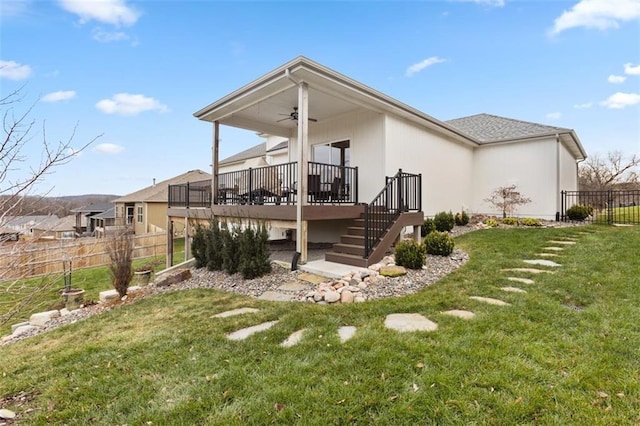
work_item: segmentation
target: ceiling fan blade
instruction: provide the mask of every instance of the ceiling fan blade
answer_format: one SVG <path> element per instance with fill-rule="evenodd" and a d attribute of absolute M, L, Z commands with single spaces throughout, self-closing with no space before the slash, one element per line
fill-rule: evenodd
<path fill-rule="evenodd" d="M 276 122 L 280 122 L 291 119 L 292 118 L 288 116 L 279 120 L 276 120 Z"/>
<path fill-rule="evenodd" d="M 317 122 L 319 120 L 312 118 L 308 118 L 308 120 L 313 122 Z"/>

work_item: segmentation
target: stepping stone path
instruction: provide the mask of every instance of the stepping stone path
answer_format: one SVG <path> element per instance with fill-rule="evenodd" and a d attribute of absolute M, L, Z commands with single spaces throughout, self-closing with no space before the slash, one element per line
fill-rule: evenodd
<path fill-rule="evenodd" d="M 476 296 L 470 296 L 470 299 L 493 305 L 502 306 L 510 306 L 510 304 L 501 300 L 492 298 Z"/>
<path fill-rule="evenodd" d="M 420 331 L 434 331 L 437 329 L 438 325 L 420 314 L 414 313 L 399 313 L 395 314 L 388 314 L 384 322 L 385 327 L 391 329 L 401 332 Z"/>
<path fill-rule="evenodd" d="M 554 244 L 572 245 L 575 245 L 576 243 L 576 241 L 566 241 L 554 240 L 550 240 L 547 242 Z"/>
<path fill-rule="evenodd" d="M 501 287 L 501 290 L 508 292 L 521 293 L 526 293 L 526 291 L 522 289 L 515 287 Z"/>
<path fill-rule="evenodd" d="M 534 284 L 534 281 L 530 279 L 526 278 L 514 277 L 507 277 L 508 280 L 513 282 L 517 282 L 525 284 Z"/>
<path fill-rule="evenodd" d="M 558 257 L 559 255 L 555 253 L 537 253 L 536 256 L 545 257 Z"/>
<path fill-rule="evenodd" d="M 451 310 L 442 312 L 441 313 L 445 315 L 452 316 L 463 319 L 471 319 L 475 317 L 476 316 L 474 312 L 463 310 Z"/>
<path fill-rule="evenodd" d="M 212 318 L 225 318 L 229 317 L 243 314 L 248 313 L 254 313 L 259 311 L 259 309 L 253 308 L 243 307 L 245 308 L 240 308 L 223 312 L 212 316 Z"/>
<path fill-rule="evenodd" d="M 294 298 L 293 297 L 292 295 L 282 293 L 274 291 L 267 291 L 258 297 L 258 299 L 271 301 L 275 301 L 286 302 L 290 301 Z"/>
<path fill-rule="evenodd" d="M 236 341 L 243 340 L 247 338 L 256 333 L 267 330 L 279 322 L 278 320 L 267 322 L 253 326 L 238 330 L 232 333 L 227 334 L 227 339 Z"/>
<path fill-rule="evenodd" d="M 543 250 L 552 251 L 562 251 L 565 249 L 561 247 L 544 247 Z"/>
<path fill-rule="evenodd" d="M 562 266 L 562 265 L 552 261 L 544 259 L 533 259 L 531 260 L 524 260 L 524 262 L 528 264 L 545 266 L 552 267 L 558 267 Z"/>
<path fill-rule="evenodd" d="M 507 272 L 521 272 L 537 274 L 544 273 L 554 273 L 554 271 L 537 269 L 533 268 L 505 268 L 507 269 L 502 269 L 502 271 Z"/>
<path fill-rule="evenodd" d="M 340 338 L 341 343 L 344 343 L 349 340 L 355 335 L 356 331 L 357 330 L 355 326 L 343 326 L 338 329 L 338 333 Z"/>
<path fill-rule="evenodd" d="M 284 341 L 280 344 L 281 347 L 285 347 L 286 348 L 291 347 L 299 343 L 301 340 L 306 329 L 303 328 L 294 332 Z"/>

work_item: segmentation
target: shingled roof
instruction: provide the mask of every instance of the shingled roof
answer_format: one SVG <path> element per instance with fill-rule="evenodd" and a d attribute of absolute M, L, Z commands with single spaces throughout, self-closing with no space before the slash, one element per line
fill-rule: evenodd
<path fill-rule="evenodd" d="M 564 128 L 546 125 L 482 113 L 466 117 L 445 121 L 449 125 L 470 136 L 477 140 L 480 144 L 485 143 L 527 138 L 571 132 L 571 129 Z"/>
<path fill-rule="evenodd" d="M 219 161 L 219 165 L 231 164 L 253 158 L 261 157 L 269 153 L 282 149 L 287 148 L 288 144 L 288 141 L 282 141 L 267 151 L 266 148 L 266 142 L 261 143 L 239 153 L 238 153 Z"/>
<path fill-rule="evenodd" d="M 170 185 L 181 184 L 189 182 L 196 182 L 211 179 L 212 177 L 210 174 L 198 169 L 196 169 L 163 181 L 116 199 L 114 203 L 156 202 L 168 202 L 168 186 Z"/>

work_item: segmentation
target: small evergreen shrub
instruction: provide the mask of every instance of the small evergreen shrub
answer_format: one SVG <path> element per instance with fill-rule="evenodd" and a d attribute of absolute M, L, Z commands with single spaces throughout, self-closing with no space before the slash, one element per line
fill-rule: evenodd
<path fill-rule="evenodd" d="M 411 269 L 421 269 L 426 260 L 425 255 L 425 246 L 416 242 L 414 239 L 406 239 L 400 241 L 395 248 L 395 260 L 396 264 Z"/>
<path fill-rule="evenodd" d="M 455 216 L 455 225 L 460 226 L 464 226 L 468 224 L 469 222 L 469 217 L 467 213 L 463 210 L 464 211 L 458 212 Z"/>
<path fill-rule="evenodd" d="M 540 221 L 540 220 L 533 218 L 524 218 L 521 220 L 521 224 L 524 226 L 537 227 L 542 226 L 542 224 Z"/>
<path fill-rule="evenodd" d="M 424 242 L 427 254 L 445 256 L 447 256 L 451 254 L 454 248 L 455 244 L 451 236 L 446 232 L 439 232 L 435 231 L 427 235 Z"/>
<path fill-rule="evenodd" d="M 234 274 L 238 272 L 239 258 L 238 254 L 239 246 L 239 237 L 238 239 L 239 229 L 237 226 L 233 226 L 230 230 L 228 226 L 225 226 L 221 231 L 221 238 L 223 246 L 222 255 L 222 267 L 225 272 L 229 274 Z"/>
<path fill-rule="evenodd" d="M 212 219 L 206 234 L 205 244 L 206 248 L 205 252 L 207 261 L 206 265 L 208 270 L 215 271 L 222 270 L 223 268 L 224 249 L 222 237 L 219 223 L 216 219 Z"/>
<path fill-rule="evenodd" d="M 498 225 L 498 223 L 496 219 L 492 218 L 488 218 L 483 221 L 484 226 L 485 225 L 491 227 L 497 227 Z"/>
<path fill-rule="evenodd" d="M 582 205 L 577 204 L 567 209 L 566 213 L 569 219 L 573 221 L 583 221 L 592 214 L 593 210 L 592 206 Z"/>
<path fill-rule="evenodd" d="M 425 237 L 430 233 L 436 230 L 435 227 L 434 220 L 431 218 L 426 218 L 421 226 L 421 237 Z"/>
<path fill-rule="evenodd" d="M 238 233 L 239 262 L 238 269 L 242 274 L 245 279 L 250 279 L 259 277 L 271 271 L 271 265 L 269 257 L 268 243 L 268 233 L 264 225 L 260 225 L 256 231 L 253 226 L 248 226 L 245 230 Z"/>
<path fill-rule="evenodd" d="M 451 211 L 447 212 L 442 211 L 436 214 L 433 219 L 436 230 L 440 232 L 447 232 L 452 230 L 455 224 L 454 214 Z"/>
<path fill-rule="evenodd" d="M 505 225 L 517 225 L 518 223 L 518 222 L 517 218 L 513 217 L 507 217 L 501 219 L 501 223 Z"/>
<path fill-rule="evenodd" d="M 195 260 L 195 268 L 201 268 L 207 265 L 207 255 L 206 251 L 207 229 L 203 227 L 199 222 L 195 227 L 195 231 L 192 239 L 191 246 L 191 252 Z"/>

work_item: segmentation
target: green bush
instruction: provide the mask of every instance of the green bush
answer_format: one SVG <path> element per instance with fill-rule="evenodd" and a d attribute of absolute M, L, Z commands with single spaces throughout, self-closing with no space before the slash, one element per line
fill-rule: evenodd
<path fill-rule="evenodd" d="M 436 214 L 433 219 L 436 230 L 440 232 L 447 232 L 452 230 L 455 224 L 454 214 L 451 211 L 447 212 L 442 211 Z"/>
<path fill-rule="evenodd" d="M 206 243 L 207 239 L 207 231 L 208 231 L 205 227 L 198 223 L 195 227 L 195 231 L 192 239 L 191 246 L 191 252 L 195 260 L 195 268 L 201 268 L 207 265 Z"/>
<path fill-rule="evenodd" d="M 469 217 L 467 213 L 463 210 L 464 211 L 458 212 L 455 216 L 455 225 L 460 226 L 464 226 L 468 224 L 469 222 Z"/>
<path fill-rule="evenodd" d="M 533 218 L 524 218 L 520 221 L 523 226 L 527 226 L 536 227 L 542 226 L 542 224 L 540 221 L 540 220 Z"/>
<path fill-rule="evenodd" d="M 260 225 L 257 230 L 250 226 L 238 234 L 239 262 L 238 269 L 246 280 L 259 277 L 271 271 L 271 267 L 269 251 L 268 231 L 264 225 Z"/>
<path fill-rule="evenodd" d="M 238 236 L 239 232 L 239 228 L 234 225 L 231 229 L 227 226 L 221 229 L 221 238 L 223 246 L 222 253 L 222 268 L 226 273 L 231 274 L 238 272 L 239 258 L 238 254 L 239 246 L 239 240 Z"/>
<path fill-rule="evenodd" d="M 434 220 L 431 218 L 426 218 L 421 226 L 421 237 L 425 237 L 430 233 L 436 230 L 435 227 Z"/>
<path fill-rule="evenodd" d="M 497 227 L 498 225 L 498 223 L 496 219 L 492 218 L 488 218 L 483 221 L 484 226 L 485 225 L 491 227 Z"/>
<path fill-rule="evenodd" d="M 416 242 L 415 240 L 409 239 L 405 239 L 396 244 L 395 251 L 395 260 L 396 264 L 411 269 L 421 269 L 425 262 L 425 246 Z"/>
<path fill-rule="evenodd" d="M 566 213 L 569 219 L 573 221 L 583 221 L 593 213 L 593 208 L 590 206 L 577 204 L 567 209 Z"/>
<path fill-rule="evenodd" d="M 426 253 L 433 255 L 447 256 L 451 254 L 454 248 L 455 244 L 451 236 L 446 232 L 440 232 L 434 231 L 426 236 L 424 243 L 426 249 Z"/>
<path fill-rule="evenodd" d="M 518 222 L 517 218 L 513 217 L 507 217 L 501 219 L 501 223 L 505 225 L 517 225 L 518 223 Z"/>
<path fill-rule="evenodd" d="M 214 271 L 215 270 L 223 270 L 223 242 L 219 223 L 216 219 L 212 219 L 206 234 L 206 248 L 205 250 L 207 261 L 206 265 L 208 270 Z"/>

